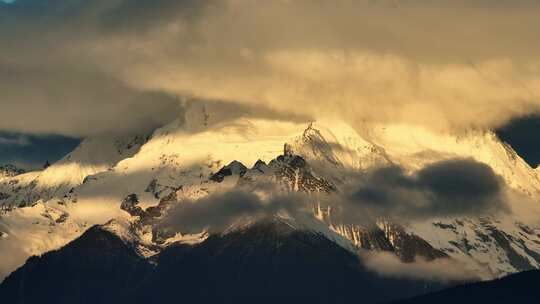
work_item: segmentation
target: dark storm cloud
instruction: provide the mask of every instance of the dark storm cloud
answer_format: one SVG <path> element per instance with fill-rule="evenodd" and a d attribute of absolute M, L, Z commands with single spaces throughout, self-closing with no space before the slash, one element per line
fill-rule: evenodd
<path fill-rule="evenodd" d="M 195 201 L 185 200 L 180 202 L 175 208 L 160 225 L 183 233 L 198 233 L 205 229 L 208 229 L 213 232 L 220 232 L 228 228 L 236 222 L 242 219 L 264 216 L 270 216 L 282 211 L 292 215 L 302 212 L 306 213 L 310 210 L 307 198 L 300 194 L 282 194 L 268 193 L 264 196 L 243 190 L 233 190 L 215 193 Z M 268 191 L 272 189 L 267 186 L 259 189 Z"/>
<path fill-rule="evenodd" d="M 508 210 L 504 202 L 503 181 L 489 166 L 469 159 L 454 159 L 431 164 L 410 175 L 405 173 L 403 169 L 396 166 L 377 169 L 361 177 L 341 194 L 329 200 L 331 205 L 338 207 L 337 216 L 347 223 L 355 223 L 371 218 L 386 217 L 406 219 L 467 215 L 474 216 Z"/>
<path fill-rule="evenodd" d="M 428 190 L 435 194 L 437 197 L 449 199 L 453 200 L 462 198 L 467 201 L 482 201 L 492 198 L 500 193 L 501 189 L 501 180 L 488 165 L 477 162 L 471 159 L 457 160 L 449 160 L 436 163 L 428 166 L 424 168 L 417 173 L 417 184 L 419 188 Z M 466 208 L 469 206 L 463 206 L 457 210 Z"/>
<path fill-rule="evenodd" d="M 194 233 L 199 232 L 210 226 L 214 229 L 224 229 L 230 225 L 233 221 L 243 216 L 255 214 L 262 211 L 262 206 L 260 200 L 255 194 L 237 191 L 216 195 L 211 195 L 196 202 L 182 202 L 180 206 L 176 208 L 171 215 L 173 223 L 169 220 L 168 224 L 172 224 L 181 231 Z"/>
<path fill-rule="evenodd" d="M 399 167 L 381 168 L 357 177 L 349 186 L 329 196 L 313 196 L 302 193 L 285 193 L 271 184 L 258 184 L 248 190 L 242 188 L 216 192 L 197 200 L 182 199 L 160 224 L 162 229 L 190 233 L 197 233 L 207 229 L 213 232 L 220 232 L 243 219 L 270 216 L 282 211 L 294 218 L 298 216 L 313 216 L 314 203 L 320 202 L 322 206 L 332 206 L 331 218 L 338 223 L 366 225 L 380 218 L 390 218 L 404 221 L 449 216 L 479 216 L 508 211 L 503 192 L 503 181 L 488 166 L 469 159 L 454 159 L 429 165 L 411 175 L 406 173 Z"/>

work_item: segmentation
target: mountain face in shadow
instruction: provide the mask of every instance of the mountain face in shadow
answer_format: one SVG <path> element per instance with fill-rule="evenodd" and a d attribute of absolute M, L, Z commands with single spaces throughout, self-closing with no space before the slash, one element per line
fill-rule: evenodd
<path fill-rule="evenodd" d="M 535 270 L 516 274 L 494 281 L 469 284 L 448 289 L 428 295 L 421 296 L 407 300 L 395 302 L 395 304 L 428 304 L 435 303 L 439 304 L 472 303 L 482 303 L 499 304 L 516 303 L 525 304 L 540 303 L 540 293 L 537 288 L 540 281 L 540 271 Z"/>
<path fill-rule="evenodd" d="M 149 265 L 113 233 L 102 229 L 97 225 L 88 230 L 80 237 L 59 250 L 47 253 L 40 257 L 33 256 L 20 268 L 6 278 L 0 286 L 0 299 L 5 303 L 110 303 L 124 294 L 149 270 Z"/>
<path fill-rule="evenodd" d="M 264 302 L 275 303 L 288 303 L 309 301 L 319 303 L 342 303 L 361 300 L 365 303 L 373 303 L 409 294 L 416 294 L 424 292 L 426 285 L 420 282 L 385 279 L 365 270 L 356 256 L 320 234 L 293 229 L 285 224 L 272 221 L 264 221 L 244 230 L 240 230 L 221 236 L 212 236 L 200 245 L 189 248 L 185 246 L 172 247 L 164 251 L 157 260 L 158 266 L 142 285 L 136 294 L 135 303 L 149 303 L 157 292 L 163 299 L 175 299 L 178 295 L 178 286 L 184 286 L 189 291 L 189 296 L 195 299 L 204 299 L 209 302 L 228 300 L 232 303 Z"/>
<path fill-rule="evenodd" d="M 364 303 L 378 303 L 416 295 L 439 289 L 440 285 L 423 282 L 383 278 L 366 270 L 356 256 L 320 234 L 309 231 L 298 230 L 276 219 L 263 221 L 222 235 L 214 235 L 198 245 L 175 245 L 148 259 L 141 258 L 116 235 L 97 226 L 90 229 L 79 238 L 58 251 L 51 252 L 39 257 L 31 257 L 27 263 L 12 274 L 0 285 L 0 299 L 9 303 L 173 303 L 189 301 L 200 303 L 230 302 L 235 303 L 295 303 L 308 301 L 318 303 L 347 303 L 352 301 Z"/>

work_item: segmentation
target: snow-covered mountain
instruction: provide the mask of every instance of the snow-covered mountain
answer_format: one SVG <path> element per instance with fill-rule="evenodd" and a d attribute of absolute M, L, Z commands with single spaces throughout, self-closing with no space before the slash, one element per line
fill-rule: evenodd
<path fill-rule="evenodd" d="M 211 106 L 194 105 L 185 116 L 157 130 L 150 136 L 139 135 L 126 138 L 91 138 L 83 141 L 79 147 L 63 159 L 44 170 L 0 179 L 0 192 L 7 194 L 0 201 L 2 212 L 0 216 L 0 251 L 18 253 L 0 258 L 0 275 L 4 276 L 23 263 L 26 258 L 57 248 L 76 238 L 93 224 L 105 224 L 114 218 L 114 232 L 126 242 L 135 246 L 139 254 L 149 257 L 176 243 L 200 243 L 208 237 L 207 230 L 184 232 L 162 224 L 177 203 L 199 200 L 214 194 L 260 182 L 278 184 L 282 192 L 304 192 L 313 197 L 313 218 L 294 218 L 305 229 L 321 233 L 350 251 L 361 249 L 392 252 L 404 262 L 410 262 L 419 256 L 429 260 L 450 257 L 485 279 L 492 278 L 527 269 L 540 268 L 540 183 L 539 172 L 531 168 L 507 145 L 490 132 L 477 131 L 456 135 L 435 133 L 419 127 L 399 125 L 369 125 L 352 127 L 342 122 L 330 121 L 302 123 L 240 117 L 231 120 L 212 112 Z M 399 223 L 383 218 L 374 223 L 342 224 L 331 219 L 331 211 L 318 205 L 316 197 L 340 191 L 351 172 L 360 173 L 390 165 L 400 166 L 410 173 L 432 163 L 457 157 L 470 158 L 488 165 L 506 182 L 511 213 L 478 217 L 448 217 Z M 285 219 L 290 215 L 280 214 Z"/>
<path fill-rule="evenodd" d="M 84 184 L 85 180 L 95 174 L 112 169 L 119 160 L 132 156 L 147 139 L 143 136 L 130 136 L 125 138 L 111 138 L 99 137 L 86 139 L 72 152 L 56 163 L 41 171 L 37 171 L 0 178 L 0 250 L 9 254 L 3 255 L 0 265 L 0 276 L 4 276 L 12 270 L 14 266 L 23 262 L 27 257 L 45 252 L 63 245 L 79 235 L 87 228 L 87 219 L 72 220 L 69 215 L 71 207 L 66 203 L 74 203 L 68 196 L 75 188 Z"/>
<path fill-rule="evenodd" d="M 5 165 L 0 165 L 0 179 L 4 178 L 15 177 L 13 176 L 19 175 L 25 173 L 25 170 L 16 167 L 16 166 L 9 164 Z"/>
<path fill-rule="evenodd" d="M 10 171 L 13 173 L 0 180 L 0 191 L 10 197 L 4 199 L 2 203 L 3 208 L 30 206 L 38 201 L 48 201 L 54 198 L 61 198 L 73 188 L 82 184 L 87 177 L 110 169 L 119 161 L 136 153 L 141 145 L 145 142 L 146 138 L 142 136 L 131 136 L 124 138 L 117 138 L 97 137 L 85 139 L 77 148 L 52 166 L 47 167 L 42 171 L 25 173 L 21 171 Z"/>

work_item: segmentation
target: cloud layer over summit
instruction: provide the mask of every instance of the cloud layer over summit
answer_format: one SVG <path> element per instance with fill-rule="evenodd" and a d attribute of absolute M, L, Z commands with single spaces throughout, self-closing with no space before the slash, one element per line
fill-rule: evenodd
<path fill-rule="evenodd" d="M 92 1 L 74 0 L 19 0 L 11 4 L 0 3 L 0 86 L 2 110 L 1 130 L 35 133 L 54 133 L 78 136 L 115 131 L 119 132 L 148 127 L 171 120 L 178 112 L 179 101 L 191 97 L 222 100 L 256 108 L 262 105 L 277 112 L 286 112 L 314 117 L 335 116 L 351 121 L 386 121 L 415 123 L 443 130 L 476 127 L 497 127 L 514 117 L 540 111 L 540 17 L 540 2 L 533 0 L 415 0 L 403 1 L 333 0 L 278 0 L 266 1 L 244 0 L 96 0 Z"/>

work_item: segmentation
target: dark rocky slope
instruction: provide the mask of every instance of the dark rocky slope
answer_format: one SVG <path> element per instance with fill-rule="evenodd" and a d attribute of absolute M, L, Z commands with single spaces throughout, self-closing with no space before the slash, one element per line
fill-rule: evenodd
<path fill-rule="evenodd" d="M 472 303 L 478 303 L 501 304 L 514 303 L 525 304 L 540 303 L 540 293 L 537 288 L 540 281 L 540 271 L 535 270 L 516 274 L 495 281 L 475 283 L 452 288 L 431 294 L 397 302 L 394 304 L 430 304 L 434 303 L 441 304 Z"/>
<path fill-rule="evenodd" d="M 40 257 L 34 256 L 27 260 L 26 264 L 7 277 L 0 286 L 0 299 L 2 303 L 112 303 L 130 290 L 149 269 L 149 265 L 113 233 L 96 226 L 89 229 L 80 237 L 59 250 L 47 253 Z"/>
<path fill-rule="evenodd" d="M 6 303 L 180 303 L 193 300 L 199 303 L 262 303 L 303 303 L 308 301 L 318 303 L 374 303 L 413 296 L 441 287 L 423 282 L 382 278 L 366 270 L 355 255 L 319 234 L 308 231 L 297 230 L 281 220 L 270 219 L 221 235 L 214 235 L 198 245 L 178 245 L 170 247 L 151 259 L 141 258 L 117 236 L 97 226 L 90 229 L 85 234 L 62 249 L 29 259 L 26 264 L 11 275 L 0 286 L 0 299 Z"/>

